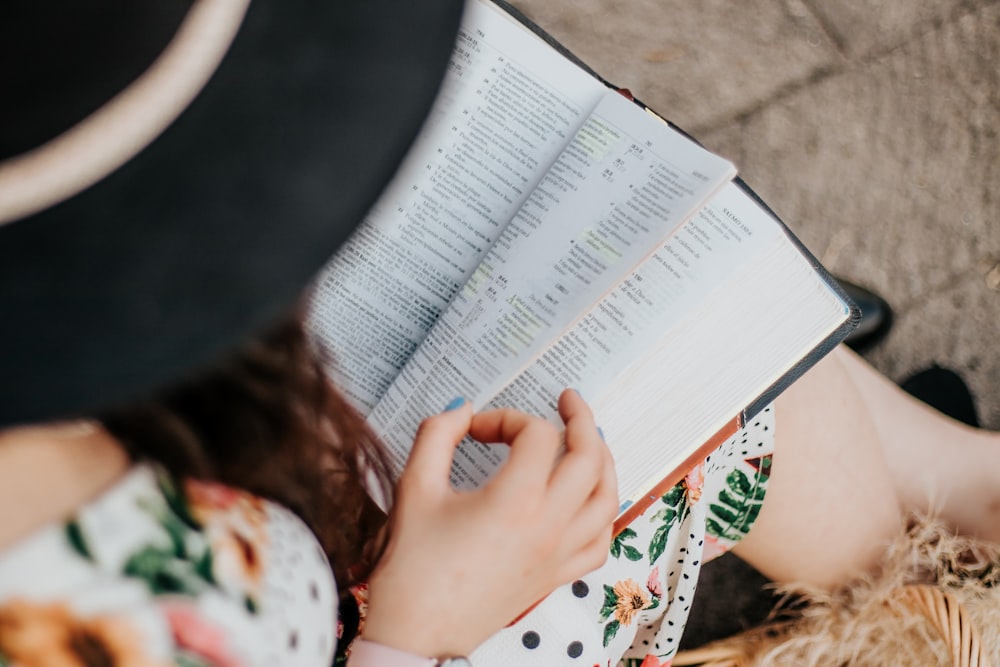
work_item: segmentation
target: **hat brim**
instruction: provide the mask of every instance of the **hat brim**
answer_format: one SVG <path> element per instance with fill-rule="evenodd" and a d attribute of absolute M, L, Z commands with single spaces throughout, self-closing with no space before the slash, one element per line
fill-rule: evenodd
<path fill-rule="evenodd" d="M 254 0 L 234 41 L 218 70 L 187 110 L 144 151 L 95 186 L 41 213 L 0 228 L 0 360 L 0 426 L 86 414 L 148 393 L 215 360 L 236 344 L 288 310 L 323 264 L 362 219 L 403 158 L 427 114 L 451 53 L 463 3 L 457 0 L 412 3 L 389 0 Z"/>

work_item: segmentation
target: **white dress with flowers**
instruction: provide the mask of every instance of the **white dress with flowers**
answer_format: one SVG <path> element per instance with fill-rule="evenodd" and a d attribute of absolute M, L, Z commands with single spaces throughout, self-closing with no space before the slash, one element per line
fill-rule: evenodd
<path fill-rule="evenodd" d="M 66 520 L 45 528 L 0 553 L 0 667 L 93 666 L 161 667 L 328 666 L 342 661 L 334 656 L 337 631 L 335 586 L 327 560 L 309 530 L 293 514 L 271 503 L 220 485 L 195 482 L 177 483 L 150 466 L 136 466 L 111 489 Z M 615 539 L 605 567 L 552 593 L 532 612 L 488 641 L 471 658 L 475 667 L 579 665 L 592 666 L 658 667 L 669 664 L 686 622 L 701 564 L 726 550 L 744 535 L 759 511 L 769 473 L 773 438 L 773 414 L 767 409 L 740 435 L 723 445 Z M 364 587 L 354 592 L 363 613 Z"/>
<path fill-rule="evenodd" d="M 720 447 L 613 540 L 609 559 L 602 568 L 554 592 L 527 615 L 489 640 L 471 657 L 475 667 L 554 667 L 559 665 L 582 667 L 660 667 L 670 664 L 688 618 L 701 565 L 727 551 L 748 532 L 762 505 L 770 470 L 774 430 L 773 408 L 767 408 L 738 434 Z"/>
<path fill-rule="evenodd" d="M 235 667 L 265 665 L 288 667 L 330 666 L 336 641 L 336 594 L 327 559 L 306 526 L 291 513 L 275 505 L 217 484 L 187 483 L 180 487 L 151 467 L 138 465 L 111 489 L 68 520 L 43 529 L 0 554 L 0 665 L 71 667 Z"/>

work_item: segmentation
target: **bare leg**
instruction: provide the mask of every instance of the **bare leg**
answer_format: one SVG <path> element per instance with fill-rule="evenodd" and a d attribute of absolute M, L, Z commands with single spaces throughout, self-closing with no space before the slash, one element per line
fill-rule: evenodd
<path fill-rule="evenodd" d="M 901 508 L 932 513 L 948 522 L 964 534 L 1000 542 L 1000 433 L 974 428 L 945 416 L 907 394 L 854 354 L 843 354 L 843 364 L 870 411 Z"/>
<path fill-rule="evenodd" d="M 876 565 L 887 542 L 893 538 L 910 511 L 934 511 L 962 531 L 1000 540 L 1000 435 L 968 428 L 942 415 L 905 394 L 846 348 L 839 348 L 793 386 L 777 402 L 776 454 L 766 502 L 751 532 L 734 551 L 769 577 L 779 581 L 803 581 L 822 586 L 831 586 Z"/>

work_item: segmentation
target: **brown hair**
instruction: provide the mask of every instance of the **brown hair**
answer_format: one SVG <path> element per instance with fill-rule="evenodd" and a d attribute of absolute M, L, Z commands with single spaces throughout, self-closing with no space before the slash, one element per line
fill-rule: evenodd
<path fill-rule="evenodd" d="M 300 318 L 293 316 L 247 344 L 220 365 L 172 387 L 151 398 L 100 415 L 105 427 L 127 447 L 135 458 L 156 461 L 176 476 L 215 480 L 273 500 L 296 512 L 316 534 L 330 561 L 341 592 L 366 577 L 384 549 L 384 516 L 371 500 L 361 481 L 374 478 L 385 498 L 391 498 L 390 471 L 383 448 L 361 418 L 327 380 L 320 355 L 305 334 Z"/>

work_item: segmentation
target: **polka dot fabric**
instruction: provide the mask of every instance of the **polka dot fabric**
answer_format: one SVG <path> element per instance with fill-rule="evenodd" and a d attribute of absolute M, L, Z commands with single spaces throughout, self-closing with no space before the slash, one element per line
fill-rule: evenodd
<path fill-rule="evenodd" d="M 272 538 L 267 558 L 266 592 L 264 605 L 270 622 L 261 624 L 262 643 L 267 659 L 253 663 L 258 664 L 307 667 L 329 664 L 336 645 L 334 614 L 330 611 L 336 606 L 336 594 L 326 556 L 315 541 L 314 536 L 296 516 L 275 505 L 268 505 L 269 525 Z"/>
<path fill-rule="evenodd" d="M 675 653 L 690 611 L 701 564 L 727 551 L 745 535 L 756 518 L 764 498 L 773 450 L 774 419 L 772 408 L 767 408 L 749 423 L 745 429 L 716 450 L 616 538 L 604 567 L 554 592 L 529 613 L 482 645 L 471 658 L 475 667 L 587 666 L 660 667 L 668 664 Z"/>

